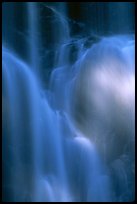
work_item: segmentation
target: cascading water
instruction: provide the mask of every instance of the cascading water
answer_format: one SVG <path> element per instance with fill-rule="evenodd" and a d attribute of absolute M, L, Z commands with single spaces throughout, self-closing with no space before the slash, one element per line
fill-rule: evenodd
<path fill-rule="evenodd" d="M 109 37 L 103 37 L 101 32 L 101 36 L 97 33 L 93 32 L 96 24 L 99 31 L 99 24 L 102 30 L 102 26 L 104 22 L 97 19 L 92 23 L 92 13 L 90 16 L 91 21 L 89 25 L 93 27 L 92 33 L 89 28 L 83 28 L 83 24 L 78 19 L 72 20 L 73 12 L 71 14 L 72 4 L 60 3 L 26 3 L 22 4 L 14 3 L 3 3 L 3 36 L 2 59 L 2 177 L 3 181 L 2 188 L 2 198 L 4 202 L 10 201 L 11 202 L 64 202 L 92 202 L 96 201 L 105 202 L 109 201 L 112 202 L 133 201 L 135 197 L 135 157 L 134 153 L 135 131 L 134 121 L 135 103 L 135 76 L 134 35 L 127 33 L 127 27 L 121 32 Z M 17 46 L 8 36 L 16 36 L 18 42 L 22 44 L 22 40 L 20 32 L 16 32 L 18 21 L 14 31 L 11 26 L 5 27 L 7 20 L 6 16 L 10 17 L 10 12 L 18 8 L 24 8 L 24 19 L 28 21 L 24 26 L 25 36 L 24 40 L 27 53 Z M 88 3 L 89 9 L 97 5 L 96 9 L 98 9 L 103 17 L 104 10 L 105 8 L 109 15 L 112 10 L 111 4 L 106 8 L 107 3 L 93 3 Z M 122 15 L 127 17 L 132 14 L 131 9 L 131 5 L 124 3 L 124 10 Z M 121 10 L 122 2 L 119 4 L 115 4 L 115 9 Z M 80 33 L 76 33 L 75 27 L 84 29 Z M 82 11 L 87 8 L 85 4 L 81 3 Z M 9 25 L 13 25 L 13 20 L 16 16 L 12 17 Z M 87 12 L 82 20 L 86 22 Z M 121 20 L 117 26 L 124 25 Z M 128 21 L 128 30 L 130 27 L 130 21 Z M 77 8 L 81 8 L 78 3 Z M 67 9 L 70 10 L 70 15 Z"/>
<path fill-rule="evenodd" d="M 30 63 L 33 68 L 36 72 L 38 72 L 38 68 L 40 65 L 39 60 L 40 56 L 39 58 L 40 41 L 40 38 L 38 36 L 38 29 L 39 31 L 38 22 L 38 17 L 39 17 L 38 13 L 38 9 L 36 4 L 32 3 L 28 3 L 28 8 L 27 6 L 28 10 L 29 18 L 28 17 L 29 22 L 29 26 L 30 30 L 29 33 L 30 49 L 30 53 L 29 51 L 30 55 Z M 37 58 L 34 58 L 34 56 L 37 56 Z"/>

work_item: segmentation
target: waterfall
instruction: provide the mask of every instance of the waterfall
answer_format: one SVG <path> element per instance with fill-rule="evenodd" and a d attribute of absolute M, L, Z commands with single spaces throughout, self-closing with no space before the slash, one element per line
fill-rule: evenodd
<path fill-rule="evenodd" d="M 56 2 L 22 3 L 11 2 L 3 4 L 2 60 L 2 201 L 7 202 L 129 202 L 135 200 L 135 76 L 135 42 L 132 21 L 133 17 L 132 4 L 111 2 L 107 3 L 74 3 Z M 112 24 L 113 16 L 109 16 L 115 7 L 114 15 L 121 10 L 121 16 L 129 19 L 127 28 L 122 19 L 117 23 Z M 20 11 L 22 20 L 17 19 L 17 15 Z M 105 24 L 105 14 L 109 17 Z M 19 31 L 20 23 L 23 27 Z"/>
<path fill-rule="evenodd" d="M 30 31 L 29 35 L 30 47 L 30 63 L 33 68 L 33 70 L 37 71 L 38 73 L 38 68 L 40 65 L 40 57 L 39 53 L 40 45 L 40 40 L 38 30 L 39 30 L 39 26 L 38 22 L 39 16 L 37 5 L 36 3 L 32 2 L 33 3 L 28 3 L 28 7 L 27 5 L 28 10 L 28 14 L 29 18 L 28 17 L 29 22 L 28 24 Z"/>

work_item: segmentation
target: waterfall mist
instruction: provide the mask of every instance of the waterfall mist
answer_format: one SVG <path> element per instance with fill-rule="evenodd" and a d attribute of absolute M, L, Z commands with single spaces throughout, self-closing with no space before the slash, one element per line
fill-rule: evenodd
<path fill-rule="evenodd" d="M 91 3 L 45 2 L 29 2 L 25 3 L 10 2 L 2 4 L 2 118 L 2 202 L 109 202 L 132 202 L 135 198 L 135 50 L 134 27 L 134 3 L 126 2 L 95 2 Z"/>

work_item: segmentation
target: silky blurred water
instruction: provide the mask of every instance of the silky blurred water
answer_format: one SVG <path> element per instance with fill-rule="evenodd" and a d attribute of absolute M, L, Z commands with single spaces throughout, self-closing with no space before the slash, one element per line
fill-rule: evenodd
<path fill-rule="evenodd" d="M 127 202 L 135 200 L 135 75 L 135 51 L 133 3 L 126 2 L 90 3 L 67 3 L 63 2 L 45 3 L 20 3 L 10 2 L 3 3 L 2 38 L 2 153 L 2 201 L 7 202 L 111 202 Z"/>

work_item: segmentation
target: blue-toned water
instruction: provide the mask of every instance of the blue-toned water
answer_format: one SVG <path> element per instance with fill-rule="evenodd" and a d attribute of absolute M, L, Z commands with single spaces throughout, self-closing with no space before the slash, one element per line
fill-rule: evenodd
<path fill-rule="evenodd" d="M 130 18 L 126 28 L 122 20 L 113 27 L 123 29 L 122 33 L 120 29 L 118 33 L 113 30 L 113 35 L 103 33 L 102 26 L 105 22 L 98 19 L 91 20 L 92 15 L 84 12 L 88 7 L 77 5 L 77 9 L 81 7 L 81 20 L 74 19 L 73 6 L 65 3 L 54 3 L 53 6 L 49 3 L 26 3 L 22 4 L 14 3 L 4 3 L 3 8 L 3 36 L 2 59 L 2 180 L 2 198 L 4 202 L 65 202 L 98 202 L 120 202 L 133 201 L 135 197 L 135 115 L 135 45 L 134 32 L 130 33 Z M 97 5 L 97 14 L 100 10 L 102 15 L 105 10 L 109 14 L 113 7 L 117 9 L 115 14 L 120 10 L 122 14 L 126 18 L 132 14 L 131 5 L 124 3 L 124 9 L 121 8 L 122 3 L 117 4 L 109 3 L 107 8 L 101 3 L 89 3 L 89 12 L 91 8 Z M 22 10 L 22 21 L 15 20 L 17 9 Z M 5 27 L 6 17 L 12 15 L 9 26 Z M 78 29 L 83 27 L 85 21 L 84 30 L 77 32 Z M 108 25 L 112 32 L 110 24 L 111 20 L 109 17 Z M 97 29 L 90 30 L 87 25 Z M 89 14 L 90 23 L 86 20 Z M 18 28 L 20 23 L 22 23 L 22 27 Z M 19 33 L 19 29 L 24 30 Z M 5 12 L 9 9 L 9 13 Z M 27 26 L 25 23 L 27 19 Z"/>

